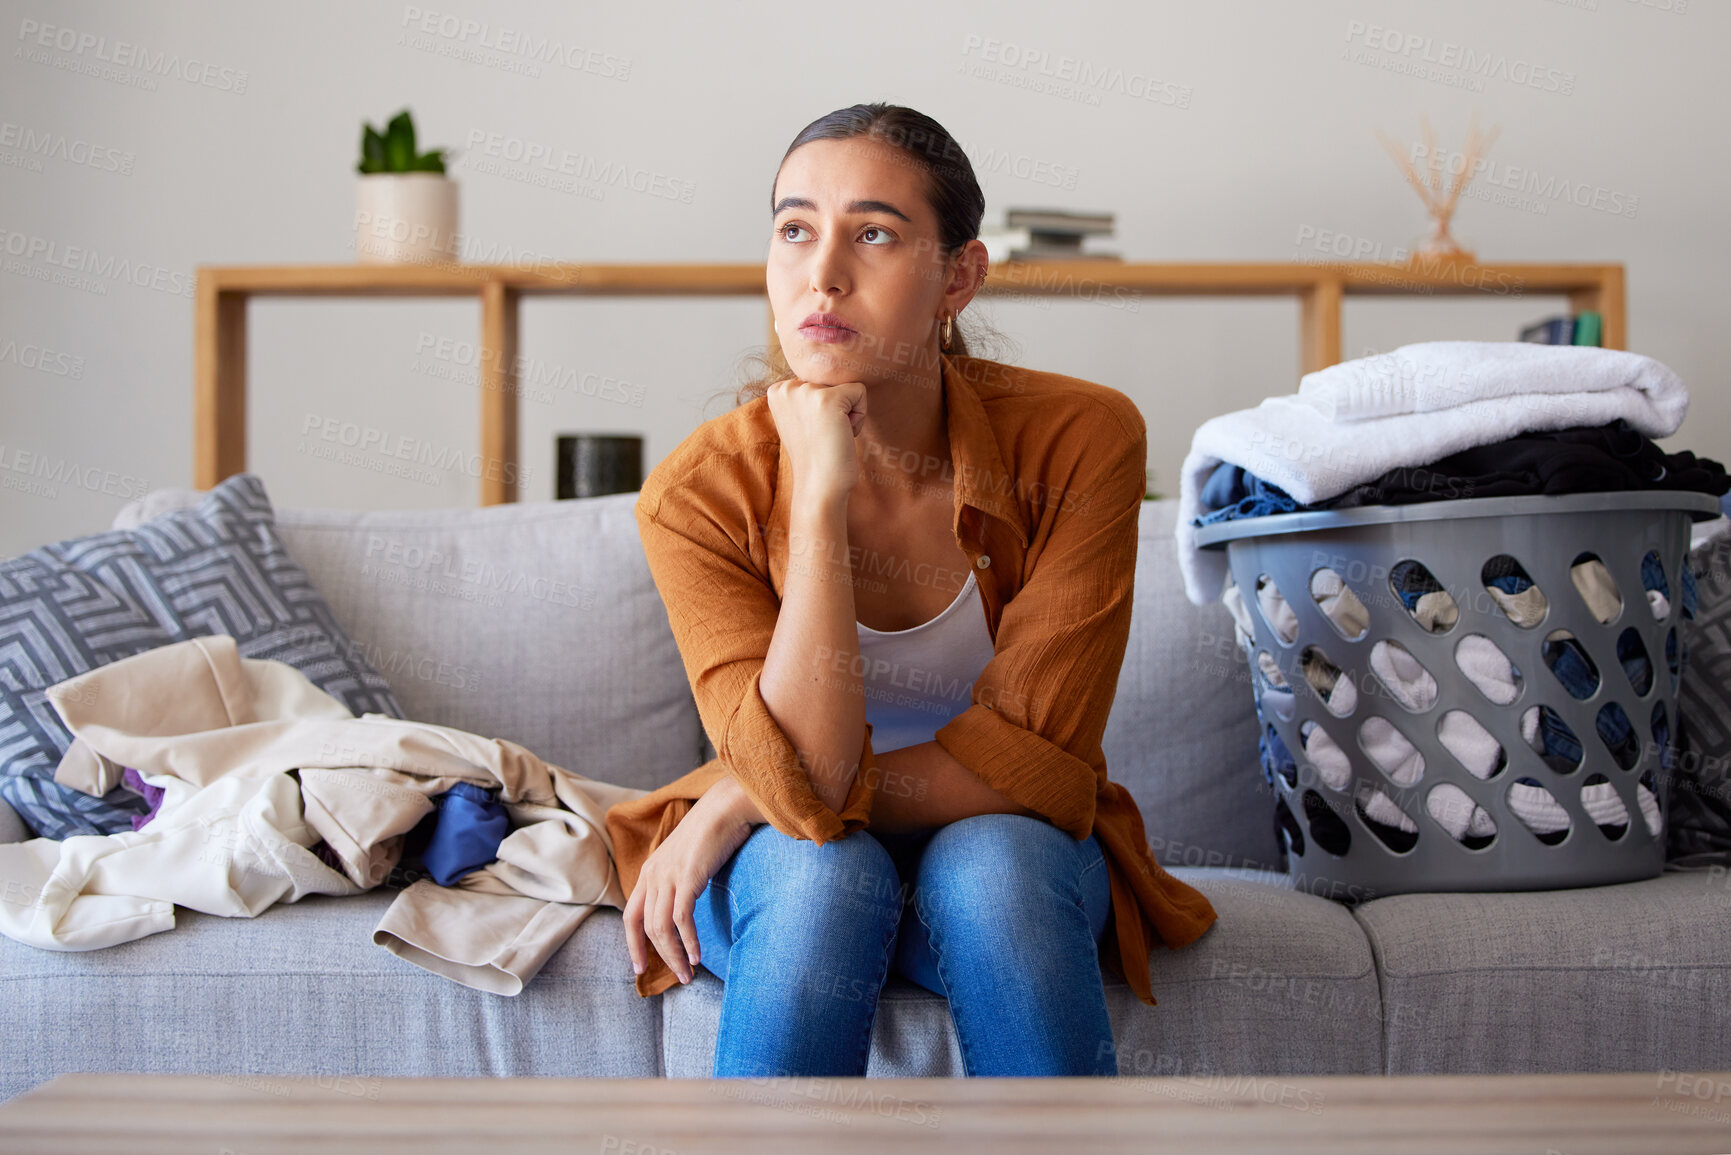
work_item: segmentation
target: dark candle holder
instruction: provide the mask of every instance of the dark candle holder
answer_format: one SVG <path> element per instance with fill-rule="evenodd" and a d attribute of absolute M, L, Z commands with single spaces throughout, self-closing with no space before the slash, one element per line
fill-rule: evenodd
<path fill-rule="evenodd" d="M 639 434 L 574 433 L 556 435 L 557 500 L 590 497 L 640 490 L 643 482 L 642 461 L 644 437 Z"/>

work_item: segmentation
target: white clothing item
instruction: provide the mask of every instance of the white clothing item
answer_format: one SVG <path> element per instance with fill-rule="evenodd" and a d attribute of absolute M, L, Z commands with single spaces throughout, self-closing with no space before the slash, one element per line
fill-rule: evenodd
<path fill-rule="evenodd" d="M 1664 594 L 1657 590 L 1646 591 L 1650 608 L 1655 620 L 1662 620 L 1668 615 L 1669 609 L 1668 600 Z"/>
<path fill-rule="evenodd" d="M 1508 705 L 1519 693 L 1519 673 L 1505 653 L 1490 638 L 1477 634 L 1464 636 L 1457 644 L 1455 650 L 1456 663 L 1466 677 L 1492 702 L 1499 705 Z"/>
<path fill-rule="evenodd" d="M 1539 586 L 1531 585 L 1519 593 L 1511 594 L 1494 585 L 1488 585 L 1484 588 L 1512 622 L 1523 628 L 1530 628 L 1537 625 L 1542 619 L 1549 605 Z"/>
<path fill-rule="evenodd" d="M 1373 645 L 1370 656 L 1372 670 L 1394 698 L 1405 708 L 1416 713 L 1421 713 L 1430 708 L 1436 701 L 1438 689 L 1435 679 L 1404 646 L 1380 639 Z"/>
<path fill-rule="evenodd" d="M 1221 601 L 1233 619 L 1236 640 L 1241 649 L 1248 653 L 1253 647 L 1254 625 L 1243 599 L 1242 593 L 1234 581 L 1228 580 L 1222 594 Z"/>
<path fill-rule="evenodd" d="M 0 904 L 0 933 L 36 948 L 67 951 L 103 948 L 174 928 L 176 904 L 226 917 L 252 917 L 278 901 L 294 902 L 310 894 L 349 895 L 362 889 L 322 862 L 309 848 L 321 839 L 303 820 L 299 787 L 286 772 L 232 774 L 199 789 L 170 774 L 140 774 L 147 783 L 169 791 L 151 822 L 142 829 L 103 836 L 75 836 L 59 841 L 42 838 L 0 846 L 0 874 L 35 899 L 28 905 Z"/>
<path fill-rule="evenodd" d="M 1307 398 L 1295 393 L 1265 398 L 1258 406 L 1210 418 L 1197 429 L 1181 469 L 1175 532 L 1178 559 L 1188 598 L 1197 605 L 1219 599 L 1227 567 L 1224 549 L 1198 550 L 1195 539 L 1201 487 L 1219 465 L 1230 461 L 1307 505 L 1330 498 L 1397 467 L 1424 465 L 1459 451 L 1501 441 L 1525 432 L 1604 424 L 1621 417 L 1650 439 L 1675 434 L 1687 410 L 1687 394 L 1680 381 L 1646 389 L 1634 387 L 1547 393 L 1541 386 L 1554 381 L 1554 372 L 1534 375 L 1541 387 L 1509 393 L 1490 392 L 1451 407 L 1342 422 L 1332 421 Z M 1443 342 L 1452 348 L 1424 354 L 1442 364 L 1467 366 L 1476 357 L 1486 380 L 1509 383 L 1532 351 L 1553 348 L 1522 342 Z M 1596 354 L 1622 352 L 1573 346 L 1558 348 Z M 1350 361 L 1333 368 L 1350 373 Z"/>
<path fill-rule="evenodd" d="M 1467 836 L 1487 836 L 1495 833 L 1494 821 L 1483 807 L 1473 804 L 1468 814 L 1469 797 L 1455 785 L 1444 783 L 1428 793 L 1425 807 L 1452 837 L 1460 840 Z M 1567 812 L 1544 787 L 1513 783 L 1508 790 L 1509 809 L 1535 833 L 1546 834 L 1565 829 L 1569 823 Z M 1608 781 L 1581 789 L 1582 806 L 1596 825 L 1618 825 L 1628 822 L 1627 810 Z M 1417 832 L 1417 824 L 1381 791 L 1363 788 L 1358 797 L 1368 817 L 1408 833 Z M 1655 796 L 1642 784 L 1636 784 L 1637 800 L 1650 833 L 1658 834 L 1659 814 Z"/>
<path fill-rule="evenodd" d="M 1571 567 L 1570 575 L 1573 583 L 1592 614 L 1602 624 L 1609 623 L 1620 611 L 1622 603 L 1620 592 L 1613 578 L 1599 559 L 1593 558 Z"/>
<path fill-rule="evenodd" d="M 1459 616 L 1458 604 L 1447 591 L 1439 590 L 1420 596 L 1412 610 L 1412 615 L 1421 627 L 1432 633 L 1446 632 L 1457 623 Z"/>
<path fill-rule="evenodd" d="M 1363 785 L 1358 792 L 1357 798 L 1367 817 L 1384 825 L 1396 827 L 1407 833 L 1417 832 L 1417 825 L 1381 789 Z"/>
<path fill-rule="evenodd" d="M 859 653 L 862 661 L 867 720 L 872 725 L 871 744 L 875 753 L 932 741 L 937 729 L 971 705 L 973 684 L 995 651 L 974 573 L 970 569 L 963 587 L 951 604 L 930 620 L 901 631 L 878 631 L 857 622 Z"/>
<path fill-rule="evenodd" d="M 1476 803 L 1463 790 L 1451 783 L 1442 783 L 1426 795 L 1426 808 L 1433 818 L 1459 842 L 1468 837 L 1486 837 L 1496 834 L 1495 824 L 1488 811 Z"/>
<path fill-rule="evenodd" d="M 1364 721 L 1358 734 L 1365 754 L 1399 786 L 1411 787 L 1423 778 L 1424 757 L 1395 726 L 1377 715 Z M 1501 760 L 1502 748 L 1474 717 L 1462 710 L 1446 711 L 1438 726 L 1439 739 L 1474 777 L 1488 780 Z M 1455 839 L 1491 836 L 1497 831 L 1490 813 L 1452 783 L 1442 783 L 1426 793 L 1425 806 L 1435 820 Z M 1307 721 L 1301 729 L 1303 750 L 1320 779 L 1333 790 L 1346 790 L 1353 776 L 1349 757 L 1321 726 Z M 1511 811 L 1537 834 L 1548 834 L 1568 827 L 1568 814 L 1548 790 L 1516 782 L 1509 787 L 1508 802 Z M 1628 821 L 1627 809 L 1608 781 L 1581 789 L 1582 806 L 1597 825 L 1617 825 Z M 1419 827 L 1383 790 L 1366 785 L 1360 787 L 1357 798 L 1369 818 L 1411 834 Z M 1658 834 L 1660 818 L 1656 796 L 1643 784 L 1637 783 L 1635 794 L 1649 832 Z M 1537 708 L 1523 712 L 1522 735 L 1537 750 L 1540 746 Z M 1400 664 L 1397 650 L 1392 663 Z"/>
<path fill-rule="evenodd" d="M 1373 715 L 1365 720 L 1358 732 L 1367 756 L 1398 786 L 1409 787 L 1417 783 L 1423 776 L 1425 764 L 1422 755 L 1399 729 L 1382 717 Z"/>
<path fill-rule="evenodd" d="M 1274 583 L 1271 581 L 1260 585 L 1258 591 L 1258 602 L 1264 618 L 1277 636 L 1288 644 L 1296 640 L 1299 628 L 1296 613 Z"/>
<path fill-rule="evenodd" d="M 1317 650 L 1307 650 L 1303 662 L 1303 667 L 1306 679 L 1326 707 L 1337 716 L 1346 717 L 1355 710 L 1357 702 L 1357 690 L 1355 684 Z"/>
<path fill-rule="evenodd" d="M 1509 787 L 1510 809 L 1537 833 L 1549 833 L 1567 828 L 1568 814 L 1549 792 L 1540 786 L 1528 786 L 1517 782 Z M 1628 813 L 1611 783 L 1605 782 L 1581 788 L 1582 806 L 1596 825 L 1620 825 L 1628 822 Z M 1644 784 L 1636 783 L 1637 801 L 1650 832 L 1657 834 L 1659 817 L 1656 798 Z"/>
<path fill-rule="evenodd" d="M 1469 773 L 1482 780 L 1488 779 L 1502 761 L 1503 751 L 1500 745 L 1475 717 L 1463 710 L 1451 710 L 1444 713 L 1438 725 L 1438 738 L 1441 743 Z"/>
<path fill-rule="evenodd" d="M 1325 784 L 1338 791 L 1345 790 L 1352 777 L 1350 761 L 1347 755 L 1324 729 L 1313 722 L 1307 722 L 1301 729 L 1305 754 Z"/>
<path fill-rule="evenodd" d="M 1341 631 L 1347 639 L 1356 640 L 1368 630 L 1369 620 L 1368 611 L 1361 601 L 1335 570 L 1325 568 L 1314 572 L 1311 581 L 1311 592 L 1319 608 Z"/>
<path fill-rule="evenodd" d="M 1304 374 L 1297 394 L 1329 421 L 1354 422 L 1394 415 L 1437 412 L 1477 401 L 1526 397 L 1592 394 L 1625 396 L 1680 424 L 1689 399 L 1683 381 L 1672 369 L 1650 357 L 1626 351 L 1586 346 L 1559 346 L 1517 341 L 1488 342 L 1455 340 L 1416 343 Z"/>

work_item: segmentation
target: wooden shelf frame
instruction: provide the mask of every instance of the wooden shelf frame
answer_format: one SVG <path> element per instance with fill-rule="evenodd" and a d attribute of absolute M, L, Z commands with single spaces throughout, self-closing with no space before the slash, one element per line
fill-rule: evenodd
<path fill-rule="evenodd" d="M 531 267 L 456 264 L 370 265 L 199 266 L 196 280 L 194 486 L 205 490 L 246 468 L 247 304 L 255 297 L 471 297 L 480 301 L 480 505 L 515 502 L 519 454 L 517 390 L 512 372 L 519 352 L 519 302 L 528 295 L 764 297 L 765 267 L 756 263 L 589 264 L 540 262 Z M 1348 295 L 1491 296 L 1566 295 L 1571 310 L 1601 313 L 1603 347 L 1626 348 L 1625 279 L 1622 264 L 1476 263 L 1471 261 L 1222 263 L 1146 263 L 1082 260 L 998 263 L 981 291 L 985 297 L 1069 297 L 1082 302 L 1126 294 L 1175 297 L 1294 296 L 1301 302 L 1301 371 L 1308 372 L 1341 361 L 1342 304 Z M 772 314 L 766 328 L 769 345 L 777 344 Z"/>

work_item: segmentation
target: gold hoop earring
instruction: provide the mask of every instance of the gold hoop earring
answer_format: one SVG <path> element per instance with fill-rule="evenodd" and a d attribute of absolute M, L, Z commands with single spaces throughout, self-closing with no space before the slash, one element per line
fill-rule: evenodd
<path fill-rule="evenodd" d="M 949 350 L 953 336 L 953 315 L 947 314 L 943 318 L 940 333 L 940 347 L 944 352 Z"/>

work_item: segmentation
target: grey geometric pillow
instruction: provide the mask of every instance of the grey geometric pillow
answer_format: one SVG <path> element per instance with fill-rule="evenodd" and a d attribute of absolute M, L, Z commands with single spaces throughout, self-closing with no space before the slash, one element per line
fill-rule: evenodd
<path fill-rule="evenodd" d="M 1731 533 L 1720 532 L 1691 550 L 1688 564 L 1697 591 L 1693 617 L 1685 614 L 1679 632 L 1686 664 L 1679 688 L 1677 711 L 1680 725 L 1674 752 L 1660 750 L 1668 798 L 1667 861 L 1690 867 L 1731 865 Z"/>
<path fill-rule="evenodd" d="M 241 657 L 284 661 L 359 716 L 368 712 L 404 717 L 387 680 L 365 659 L 276 533 L 274 512 L 260 477 L 241 472 L 216 485 L 192 507 L 168 512 L 135 526 L 48 544 L 0 564 L 0 793 L 38 836 L 60 839 L 79 834 L 107 834 L 131 829 L 130 818 L 147 810 L 141 797 L 121 787 L 100 799 L 57 785 L 53 772 L 73 740 L 42 691 L 70 677 L 141 652 L 197 636 L 231 635 Z"/>

